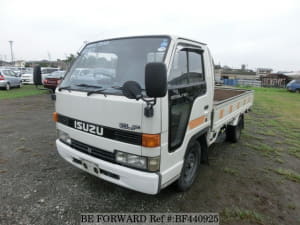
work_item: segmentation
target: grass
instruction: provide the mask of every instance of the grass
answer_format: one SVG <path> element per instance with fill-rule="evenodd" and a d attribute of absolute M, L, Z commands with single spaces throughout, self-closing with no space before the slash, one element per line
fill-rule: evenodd
<path fill-rule="evenodd" d="M 275 162 L 282 164 L 285 162 L 281 159 L 279 158 L 278 157 L 277 159 L 276 157 Z"/>
<path fill-rule="evenodd" d="M 50 92 L 47 90 L 43 90 L 35 89 L 37 88 L 33 85 L 24 85 L 20 88 L 12 88 L 12 89 L 8 91 L 0 89 L 0 100 L 3 99 L 9 99 L 18 98 L 22 97 L 29 96 L 37 95 L 46 93 Z"/>
<path fill-rule="evenodd" d="M 271 158 L 281 156 L 285 156 L 281 154 L 286 154 L 292 156 L 297 160 L 300 158 L 300 95 L 296 93 L 289 93 L 286 89 L 270 88 L 249 88 L 255 90 L 255 96 L 253 110 L 246 119 L 245 139 L 246 141 L 243 145 L 258 152 L 263 155 Z M 274 158 L 277 163 L 284 163 L 286 160 L 276 159 Z M 247 129 L 248 126 L 251 129 Z"/>
<path fill-rule="evenodd" d="M 224 172 L 232 175 L 238 175 L 238 171 L 234 169 L 226 167 L 223 169 Z"/>
<path fill-rule="evenodd" d="M 284 176 L 285 178 L 294 182 L 300 183 L 300 174 L 299 174 L 296 172 L 292 170 L 288 169 L 279 168 L 274 170 L 273 171 L 280 175 Z"/>
<path fill-rule="evenodd" d="M 252 210 L 241 209 L 236 207 L 234 208 L 226 208 L 220 213 L 221 217 L 221 219 L 227 221 L 234 220 L 238 220 L 247 221 L 259 224 L 264 224 L 264 216 Z"/>
<path fill-rule="evenodd" d="M 276 127 L 282 127 L 282 122 L 285 122 L 289 127 L 294 125 L 294 126 L 299 128 L 300 118 L 300 95 L 296 93 L 290 93 L 285 89 L 271 88 L 252 88 L 255 92 L 255 103 L 259 108 L 263 109 L 261 113 L 271 112 L 270 116 L 273 117 L 268 119 L 268 123 Z M 298 121 L 298 127 L 294 122 Z M 275 116 L 276 120 L 274 120 Z"/>

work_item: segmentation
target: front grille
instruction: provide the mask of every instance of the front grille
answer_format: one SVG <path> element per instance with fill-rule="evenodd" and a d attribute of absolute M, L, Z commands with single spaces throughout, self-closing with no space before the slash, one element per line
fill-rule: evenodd
<path fill-rule="evenodd" d="M 114 130 L 114 134 L 115 140 L 132 144 L 136 144 L 141 145 L 141 141 L 142 141 L 141 135 L 136 133 L 123 131 L 119 130 Z"/>
<path fill-rule="evenodd" d="M 102 137 L 111 139 L 131 144 L 137 145 L 141 145 L 142 143 L 142 137 L 141 133 L 134 132 L 117 129 L 114 128 L 101 126 L 103 129 L 103 133 Z M 58 114 L 58 122 L 62 123 L 63 124 L 72 128 L 74 128 L 74 123 L 75 119 Z M 101 125 L 93 124 L 99 126 Z"/>
<path fill-rule="evenodd" d="M 83 153 L 96 157 L 96 158 L 111 162 L 115 162 L 115 154 L 111 152 L 106 151 L 92 146 L 85 144 L 76 140 L 72 139 L 72 142 L 71 147 Z"/>

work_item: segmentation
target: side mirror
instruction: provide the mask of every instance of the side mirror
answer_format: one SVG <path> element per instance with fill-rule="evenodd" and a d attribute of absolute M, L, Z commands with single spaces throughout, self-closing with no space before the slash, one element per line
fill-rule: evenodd
<path fill-rule="evenodd" d="M 39 66 L 35 66 L 33 72 L 33 80 L 35 85 L 42 85 L 42 80 L 41 67 Z"/>
<path fill-rule="evenodd" d="M 148 63 L 145 68 L 145 85 L 147 96 L 156 98 L 165 96 L 167 91 L 167 71 L 166 66 L 164 63 L 152 62 L 153 63 Z"/>

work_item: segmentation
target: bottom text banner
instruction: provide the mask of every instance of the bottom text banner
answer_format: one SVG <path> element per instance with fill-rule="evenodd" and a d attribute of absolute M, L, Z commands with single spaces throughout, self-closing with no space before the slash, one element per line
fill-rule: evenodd
<path fill-rule="evenodd" d="M 178 225 L 219 225 L 219 213 L 82 213 L 80 216 L 80 224 L 83 225 L 125 225 L 129 224 L 140 225 L 154 225 L 163 224 L 167 225 L 171 224 Z"/>

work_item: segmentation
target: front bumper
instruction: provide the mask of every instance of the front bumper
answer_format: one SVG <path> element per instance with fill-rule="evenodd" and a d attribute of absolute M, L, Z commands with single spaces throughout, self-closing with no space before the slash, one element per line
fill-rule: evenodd
<path fill-rule="evenodd" d="M 21 79 L 23 84 L 34 84 L 33 80 L 27 79 Z"/>
<path fill-rule="evenodd" d="M 148 194 L 156 194 L 159 192 L 160 184 L 160 178 L 159 174 L 155 173 L 145 172 L 136 170 L 95 158 L 86 154 L 80 152 L 74 149 L 58 140 L 56 140 L 56 143 L 59 154 L 67 161 L 77 167 L 85 171 L 102 179 L 133 190 Z M 85 169 L 82 163 L 78 163 L 86 161 L 95 165 L 103 172 L 97 173 L 92 170 Z"/>

